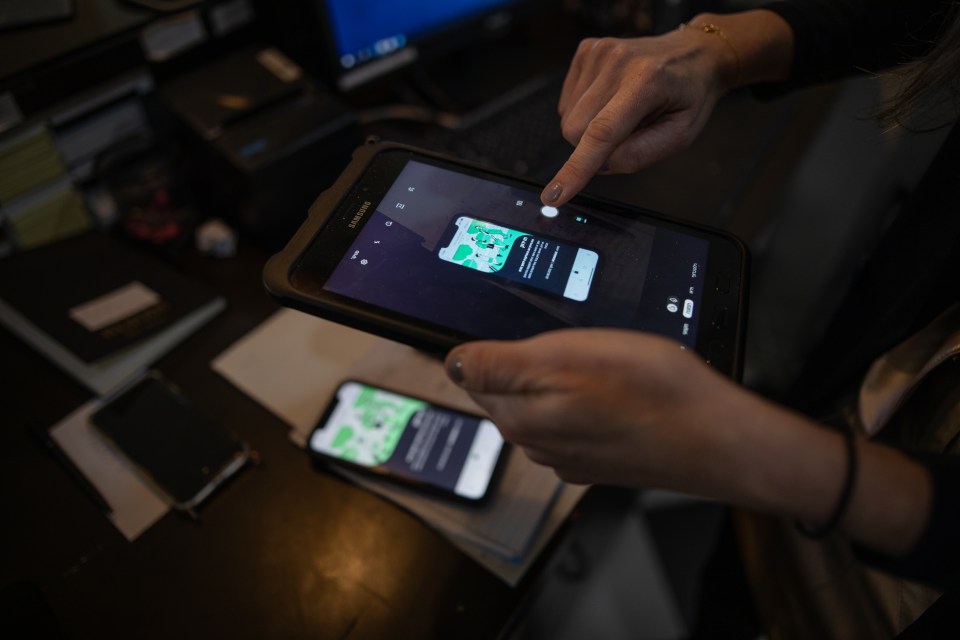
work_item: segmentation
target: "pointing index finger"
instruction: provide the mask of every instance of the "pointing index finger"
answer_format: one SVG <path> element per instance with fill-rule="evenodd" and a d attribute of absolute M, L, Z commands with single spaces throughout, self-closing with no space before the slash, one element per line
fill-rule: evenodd
<path fill-rule="evenodd" d="M 605 164 L 617 147 L 631 134 L 639 120 L 620 116 L 620 110 L 613 105 L 608 104 L 591 121 L 569 158 L 541 193 L 541 199 L 544 204 L 552 206 L 559 206 L 566 203 L 584 188 L 590 180 Z"/>

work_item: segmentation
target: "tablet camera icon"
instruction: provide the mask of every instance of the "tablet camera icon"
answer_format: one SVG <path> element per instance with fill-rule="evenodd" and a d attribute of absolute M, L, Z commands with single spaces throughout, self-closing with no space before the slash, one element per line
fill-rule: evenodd
<path fill-rule="evenodd" d="M 678 298 L 670 296 L 668 299 L 666 307 L 667 310 L 672 313 L 676 313 L 679 309 L 679 302 Z"/>

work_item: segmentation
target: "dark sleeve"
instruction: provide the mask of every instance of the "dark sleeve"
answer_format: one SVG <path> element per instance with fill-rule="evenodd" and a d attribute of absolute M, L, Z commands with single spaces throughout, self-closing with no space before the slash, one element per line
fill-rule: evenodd
<path fill-rule="evenodd" d="M 781 91 L 852 75 L 856 73 L 877 71 L 919 58 L 928 52 L 952 13 L 950 0 L 773 0 L 760 7 L 775 12 L 790 24 L 795 36 L 795 61 L 790 82 L 778 86 Z"/>
<path fill-rule="evenodd" d="M 926 465 L 933 477 L 934 493 L 932 509 L 927 527 L 921 538 L 910 552 L 900 557 L 888 557 L 854 544 L 854 550 L 861 560 L 882 571 L 908 579 L 919 580 L 943 588 L 958 586 L 960 575 L 960 456 L 938 456 L 917 453 L 914 457 Z"/>

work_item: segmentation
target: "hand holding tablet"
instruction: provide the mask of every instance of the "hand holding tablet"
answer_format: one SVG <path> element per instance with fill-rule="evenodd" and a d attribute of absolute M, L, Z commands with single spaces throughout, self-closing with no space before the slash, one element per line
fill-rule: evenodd
<path fill-rule="evenodd" d="M 377 143 L 361 146 L 339 180 L 315 202 L 306 221 L 285 248 L 268 262 L 263 276 L 267 289 L 285 305 L 426 350 L 442 353 L 463 342 L 479 338 L 517 339 L 564 327 L 606 327 L 647 331 L 670 337 L 699 353 L 714 366 L 730 376 L 739 377 L 743 347 L 747 254 L 744 244 L 729 234 L 617 203 L 581 195 L 545 216 L 539 198 L 542 185 L 403 145 Z"/>

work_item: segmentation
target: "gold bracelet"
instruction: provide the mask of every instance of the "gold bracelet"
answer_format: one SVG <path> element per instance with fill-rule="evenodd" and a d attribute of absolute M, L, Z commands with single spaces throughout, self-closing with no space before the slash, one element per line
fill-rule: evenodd
<path fill-rule="evenodd" d="M 733 54 L 736 62 L 736 85 L 740 84 L 742 80 L 742 62 L 740 54 L 738 50 L 720 27 L 712 23 L 701 23 L 696 25 L 690 25 L 692 28 L 697 29 L 709 34 L 715 34 L 723 40 Z M 686 23 L 681 23 L 680 28 L 682 29 L 688 26 Z"/>

